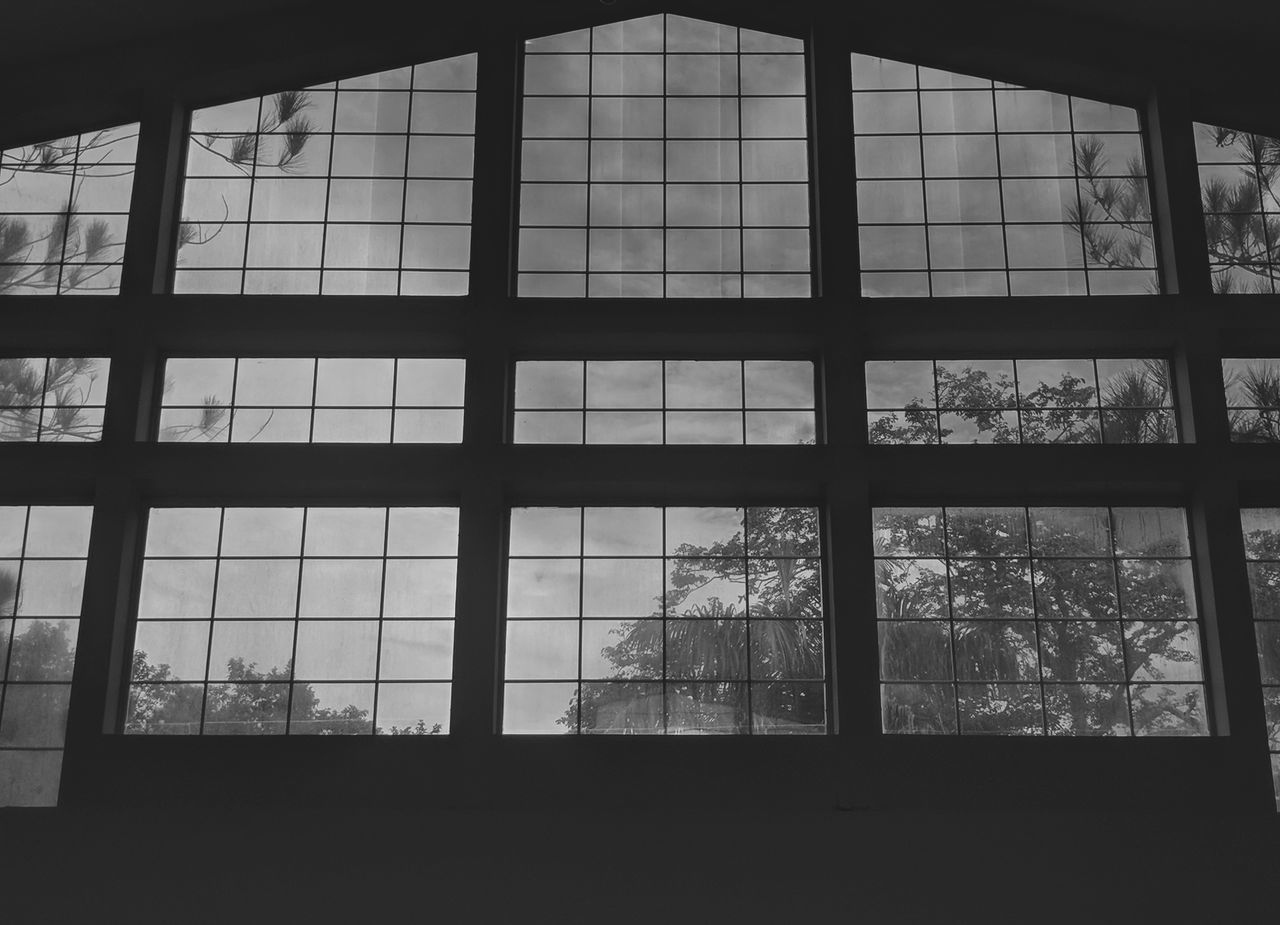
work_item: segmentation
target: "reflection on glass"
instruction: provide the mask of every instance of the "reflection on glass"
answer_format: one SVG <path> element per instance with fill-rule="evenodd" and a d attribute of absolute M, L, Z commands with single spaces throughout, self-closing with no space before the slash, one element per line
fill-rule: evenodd
<path fill-rule="evenodd" d="M 43 442 L 98 441 L 102 435 L 110 360 L 106 358 L 66 357 L 42 358 L 0 358 L 0 442 Z"/>
<path fill-rule="evenodd" d="M 1146 168 L 1137 110 L 859 54 L 851 55 L 859 232 L 863 294 L 869 296 L 975 296 L 1157 293 L 1159 289 Z"/>
<path fill-rule="evenodd" d="M 136 123 L 0 151 L 0 295 L 93 294 L 118 294 L 132 188 L 138 131 Z"/>
<path fill-rule="evenodd" d="M 149 517 L 138 618 L 135 628 L 126 734 L 431 734 L 447 731 L 452 652 L 458 511 L 451 508 L 171 508 L 153 510 Z"/>
<path fill-rule="evenodd" d="M 799 40 L 673 15 L 656 15 L 528 41 L 524 49 L 518 294 L 547 297 L 790 297 L 810 295 L 808 160 L 804 45 Z"/>
<path fill-rule="evenodd" d="M 1269 294 L 1275 292 L 1280 266 L 1276 248 L 1280 235 L 1280 145 L 1280 139 L 1197 122 L 1194 127 L 1209 264 L 1215 294 Z"/>
<path fill-rule="evenodd" d="M 459 443 L 462 437 L 465 360 L 438 358 L 241 358 L 173 358 L 166 361 L 158 436 L 160 442 L 230 442 Z"/>
<path fill-rule="evenodd" d="M 879 360 L 866 362 L 869 443 L 878 444 L 961 444 L 965 443 L 1094 444 L 1173 443 L 1179 441 L 1168 362 L 1162 359 L 1097 359 L 1065 360 Z"/>
<path fill-rule="evenodd" d="M 57 804 L 67 710 L 69 703 L 83 593 L 83 580 L 93 508 L 64 506 L 0 506 L 0 593 L 0 806 L 53 806 Z"/>
<path fill-rule="evenodd" d="M 1277 810 L 1280 811 L 1280 509 L 1242 509 L 1241 514 L 1242 528 L 1248 565 L 1253 615 L 1269 747 L 1273 768 L 1279 769 L 1275 775 Z"/>
<path fill-rule="evenodd" d="M 810 444 L 817 442 L 813 362 L 805 360 L 558 360 L 516 362 L 514 441 L 518 443 L 627 444 Z"/>
<path fill-rule="evenodd" d="M 1179 508 L 880 508 L 873 511 L 882 691 L 882 724 L 885 732 L 961 734 L 1136 735 L 1207 735 L 1199 629 L 1185 515 Z"/>
<path fill-rule="evenodd" d="M 196 110 L 192 115 L 174 283 L 175 293 L 339 294 L 360 295 L 464 295 L 468 288 L 472 177 L 474 145 L 476 55 L 472 54 Z"/>
<path fill-rule="evenodd" d="M 512 510 L 505 649 L 504 733 L 738 734 L 819 733 L 825 730 L 825 648 L 817 510 L 801 508 L 519 508 Z"/>

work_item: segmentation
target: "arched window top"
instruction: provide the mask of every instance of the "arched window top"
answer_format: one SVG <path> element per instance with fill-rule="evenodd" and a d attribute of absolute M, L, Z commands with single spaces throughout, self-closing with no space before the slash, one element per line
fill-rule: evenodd
<path fill-rule="evenodd" d="M 532 40 L 525 44 L 518 293 L 523 296 L 706 297 L 806 296 L 810 294 L 808 151 L 804 44 L 799 40 L 665 13 Z"/>

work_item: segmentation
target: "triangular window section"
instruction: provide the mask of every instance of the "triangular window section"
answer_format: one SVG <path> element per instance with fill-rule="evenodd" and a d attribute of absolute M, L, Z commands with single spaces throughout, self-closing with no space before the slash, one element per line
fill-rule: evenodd
<path fill-rule="evenodd" d="M 952 296 L 1156 294 L 1159 286 L 1145 157 L 1138 111 L 1126 107 L 854 53 L 851 57 L 862 293 L 867 296 Z"/>
<path fill-rule="evenodd" d="M 661 14 L 528 41 L 524 55 L 518 294 L 545 297 L 806 297 L 810 295 L 810 205 L 805 50 L 802 40 L 671 15 Z"/>

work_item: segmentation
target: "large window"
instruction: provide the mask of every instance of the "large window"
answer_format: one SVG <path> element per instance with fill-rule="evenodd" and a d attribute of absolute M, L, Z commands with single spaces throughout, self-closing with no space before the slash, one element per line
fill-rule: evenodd
<path fill-rule="evenodd" d="M 92 511 L 89 507 L 37 506 L 29 507 L 0 507 L 0 796 L 0 806 L 53 806 L 57 801 L 64 740 L 81 611 Z"/>
<path fill-rule="evenodd" d="M 1280 509 L 1244 509 L 1241 514 L 1252 601 L 1253 616 L 1263 692 L 1265 714 L 1277 805 L 1280 810 Z"/>
<path fill-rule="evenodd" d="M 723 734 L 821 732 L 825 730 L 825 661 L 819 536 L 816 510 L 803 508 L 518 508 L 511 513 L 502 730 L 506 733 Z"/>
<path fill-rule="evenodd" d="M 192 115 L 174 287 L 176 293 L 451 295 L 466 294 L 468 287 L 475 100 L 475 54 L 199 109 Z"/>
<path fill-rule="evenodd" d="M 1184 512 L 1170 508 L 882 508 L 875 511 L 877 617 L 880 637 L 883 727 L 886 732 L 1039 735 L 1201 735 L 1207 733 L 1197 602 Z"/>
<path fill-rule="evenodd" d="M 518 443 L 616 444 L 812 444 L 817 439 L 813 363 L 809 361 L 733 360 L 569 360 L 565 361 L 521 361 L 516 364 L 514 440 Z"/>
<path fill-rule="evenodd" d="M 1159 291 L 1143 141 L 1136 109 L 854 53 L 852 57 L 855 156 L 863 295 L 872 296 L 1039 295 L 1154 293 Z"/>
<path fill-rule="evenodd" d="M 810 292 L 808 157 L 804 44 L 800 40 L 670 15 L 657 15 L 529 41 L 525 44 L 518 293 L 527 296 L 702 297 L 807 296 Z"/>
<path fill-rule="evenodd" d="M 1090 444 L 1175 443 L 1178 439 L 1168 362 L 1158 359 L 1020 359 L 1016 360 L 902 360 L 870 361 L 866 364 L 869 442 L 876 444 L 948 444 L 971 443 Z"/>
<path fill-rule="evenodd" d="M 59 442 L 96 441 L 101 439 L 110 362 L 107 358 L 72 357 L 0 358 L 0 442 Z"/>
<path fill-rule="evenodd" d="M 448 731 L 457 545 L 457 510 L 444 508 L 310 508 L 165 508 L 151 510 L 142 572 L 125 732 L 139 734 L 429 734 Z"/>
<path fill-rule="evenodd" d="M 234 442 L 458 443 L 462 436 L 465 360 L 442 358 L 173 358 L 166 362 L 158 437 L 161 442 Z"/>
<path fill-rule="evenodd" d="M 0 151 L 0 295 L 115 294 L 119 292 L 121 267 L 127 231 L 137 144 L 138 124 L 130 124 Z"/>

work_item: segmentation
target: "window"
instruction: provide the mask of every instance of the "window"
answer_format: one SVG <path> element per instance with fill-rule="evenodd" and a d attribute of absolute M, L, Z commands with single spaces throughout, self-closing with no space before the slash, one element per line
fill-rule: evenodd
<path fill-rule="evenodd" d="M 852 60 L 855 157 L 863 295 L 871 296 L 1056 295 L 1159 293 L 1143 141 L 1135 109 L 854 53 Z"/>
<path fill-rule="evenodd" d="M 56 357 L 52 358 L 0 358 L 0 442 L 50 442 L 95 441 L 101 440 L 110 362 L 107 358 Z"/>
<path fill-rule="evenodd" d="M 1223 294 L 1268 294 L 1276 291 L 1280 219 L 1280 140 L 1214 125 L 1194 124 L 1208 252 L 1214 293 Z"/>
<path fill-rule="evenodd" d="M 465 360 L 434 358 L 178 358 L 167 360 L 159 426 L 160 442 L 256 442 L 459 443 L 462 436 Z"/>
<path fill-rule="evenodd" d="M 1271 759 L 1278 810 L 1280 810 L 1280 509 L 1246 509 L 1241 512 L 1256 638 Z"/>
<path fill-rule="evenodd" d="M 657 15 L 529 41 L 525 44 L 518 293 L 525 296 L 702 297 L 809 296 L 810 290 L 808 158 L 804 45 L 800 40 L 670 15 Z"/>
<path fill-rule="evenodd" d="M 1229 358 L 1222 361 L 1231 440 L 1235 442 L 1270 443 L 1280 442 L 1280 361 L 1273 359 L 1249 359 Z"/>
<path fill-rule="evenodd" d="M 820 545 L 816 510 L 803 508 L 519 508 L 511 511 L 505 656 L 504 733 L 723 734 L 819 733 L 825 731 L 825 665 Z"/>
<path fill-rule="evenodd" d="M 118 294 L 132 191 L 138 124 L 130 124 L 0 151 L 0 295 Z"/>
<path fill-rule="evenodd" d="M 1131 444 L 1178 442 L 1168 362 L 1158 359 L 1084 359 L 1062 360 L 1019 359 L 1015 360 L 901 360 L 867 362 L 868 440 L 874 444 L 1026 443 Z"/>
<path fill-rule="evenodd" d="M 197 110 L 192 116 L 174 289 L 176 293 L 456 295 L 467 293 L 474 137 L 476 55 L 468 55 Z"/>
<path fill-rule="evenodd" d="M 898 733 L 1053 735 L 1207 735 L 1197 602 L 1185 515 L 1174 508 L 1090 508 L 877 508 L 874 525 L 884 731 Z"/>
<path fill-rule="evenodd" d="M 739 360 L 654 360 L 524 361 L 516 363 L 515 412 L 515 443 L 660 444 L 813 444 L 816 438 L 813 362 L 807 361 Z"/>
<path fill-rule="evenodd" d="M 92 509 L 87 507 L 56 506 L 0 507 L 0 635 L 0 806 L 53 806 L 57 803 L 65 730 L 81 611 Z"/>
<path fill-rule="evenodd" d="M 230 508 L 154 508 L 147 529 L 125 732 L 139 734 L 429 734 L 448 731 L 457 545 L 458 510 L 446 508 Z"/>

